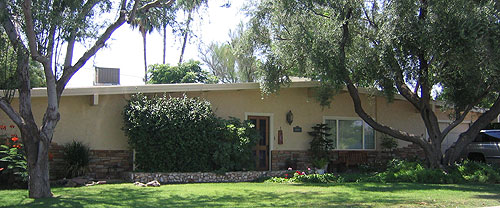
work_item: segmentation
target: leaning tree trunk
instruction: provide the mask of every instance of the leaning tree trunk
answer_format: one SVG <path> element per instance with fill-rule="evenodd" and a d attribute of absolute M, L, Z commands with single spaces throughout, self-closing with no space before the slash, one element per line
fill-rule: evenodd
<path fill-rule="evenodd" d="M 187 43 L 189 31 L 189 25 L 191 21 L 191 15 L 192 11 L 189 11 L 188 18 L 186 25 L 186 30 L 184 32 L 183 43 L 179 60 L 179 64 L 181 64 L 183 60 L 183 56 L 185 52 L 185 48 Z"/>
<path fill-rule="evenodd" d="M 494 103 L 485 113 L 481 114 L 475 122 L 471 125 L 467 131 L 462 133 L 459 137 L 457 141 L 447 150 L 444 158 L 443 163 L 447 165 L 451 165 L 454 162 L 460 158 L 462 152 L 466 147 L 467 145 L 471 143 L 474 139 L 480 132 L 480 131 L 496 118 L 497 118 L 500 113 L 500 96 L 497 97 Z"/>
<path fill-rule="evenodd" d="M 146 48 L 147 48 L 146 42 L 147 38 L 146 40 L 146 35 L 147 35 L 145 30 L 144 29 L 142 30 L 141 31 L 143 39 L 143 48 L 144 64 L 145 75 L 144 80 L 145 84 L 146 84 L 148 80 L 147 75 L 147 52 Z"/>
<path fill-rule="evenodd" d="M 164 22 L 162 26 L 163 28 L 163 60 L 162 60 L 163 62 L 161 63 L 165 64 L 166 62 L 166 34 L 167 24 L 165 23 Z"/>

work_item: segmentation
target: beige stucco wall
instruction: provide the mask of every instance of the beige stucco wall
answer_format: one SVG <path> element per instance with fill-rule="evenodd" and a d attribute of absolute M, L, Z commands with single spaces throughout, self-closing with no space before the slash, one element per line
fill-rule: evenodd
<path fill-rule="evenodd" d="M 309 148 L 309 142 L 311 138 L 308 133 L 313 125 L 323 122 L 324 116 L 346 117 L 357 118 L 349 93 L 342 92 L 335 97 L 329 107 L 321 107 L 314 97 L 314 90 L 310 88 L 284 88 L 279 93 L 263 97 L 258 89 L 252 89 L 192 92 L 185 93 L 190 97 L 199 97 L 207 99 L 212 103 L 213 109 L 217 115 L 224 118 L 235 117 L 243 120 L 249 115 L 265 115 L 271 117 L 271 150 L 305 150 Z M 92 105 L 94 96 L 90 95 L 74 96 L 63 96 L 60 105 L 61 118 L 54 135 L 53 141 L 59 144 L 64 144 L 76 140 L 82 141 L 95 150 L 121 150 L 128 149 L 127 138 L 121 129 L 123 125 L 121 112 L 130 94 L 120 94 L 116 95 L 99 95 L 97 105 Z M 383 97 L 375 97 L 362 94 L 361 96 L 364 108 L 375 119 L 380 122 L 417 135 L 425 135 L 425 128 L 418 114 L 408 102 L 401 100 L 396 100 L 389 102 Z M 46 106 L 46 97 L 32 98 L 34 115 L 40 122 Z M 291 110 L 294 115 L 294 121 L 291 126 L 285 121 L 286 113 Z M 279 145 L 277 141 L 277 133 L 280 128 L 283 132 L 284 144 Z M 0 116 L 0 124 L 7 124 L 11 123 L 1 111 Z M 291 130 L 296 126 L 302 127 L 302 132 L 298 133 Z M 183 93 L 176 92 L 167 94 L 178 96 Z M 400 142 L 401 147 L 408 143 Z M 444 113 L 439 117 L 447 118 Z M 381 141 L 377 140 L 377 149 Z M 378 138 L 383 135 L 376 133 Z M 15 99 L 13 104 L 17 105 Z"/>

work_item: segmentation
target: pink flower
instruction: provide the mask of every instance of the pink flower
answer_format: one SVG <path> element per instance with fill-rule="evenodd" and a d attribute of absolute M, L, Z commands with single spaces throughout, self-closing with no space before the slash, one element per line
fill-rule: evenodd
<path fill-rule="evenodd" d="M 301 175 L 305 175 L 305 171 L 304 173 L 303 171 Z"/>
<path fill-rule="evenodd" d="M 311 168 L 308 167 L 307 170 L 310 171 L 311 171 Z"/>
<path fill-rule="evenodd" d="M 290 166 L 288 169 L 289 171 L 293 169 L 291 168 Z"/>
<path fill-rule="evenodd" d="M 4 170 L 4 168 L 0 168 L 0 171 Z"/>

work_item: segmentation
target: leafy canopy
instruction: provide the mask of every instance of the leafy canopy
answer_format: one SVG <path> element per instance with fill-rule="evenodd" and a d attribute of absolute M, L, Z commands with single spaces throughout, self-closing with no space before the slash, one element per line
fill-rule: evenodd
<path fill-rule="evenodd" d="M 177 66 L 171 66 L 168 64 L 158 64 L 150 65 L 149 73 L 151 74 L 150 78 L 148 81 L 149 84 L 160 84 L 183 83 L 202 83 L 209 84 L 218 82 L 217 78 L 207 72 L 202 70 L 200 66 L 200 62 L 191 60 L 187 62 L 182 63 Z"/>
<path fill-rule="evenodd" d="M 487 94 L 497 95 L 500 90 L 500 50 L 500 23 L 498 4 L 494 1 L 413 1 L 409 0 L 397 1 L 325 1 L 321 0 L 295 1 L 281 1 L 263 1 L 250 11 L 252 15 L 253 43 L 260 52 L 264 54 L 263 74 L 264 90 L 272 92 L 278 89 L 280 85 L 289 82 L 289 76 L 302 76 L 321 81 L 322 103 L 327 104 L 333 93 L 344 87 L 347 75 L 358 87 L 364 87 L 380 89 L 391 98 L 396 91 L 398 76 L 402 75 L 403 82 L 416 92 L 430 92 L 433 86 L 441 87 L 442 91 L 436 91 L 442 100 L 446 101 L 458 111 L 462 111 L 471 104 L 475 104 Z M 349 34 L 344 37 L 342 24 L 348 19 Z M 341 47 L 346 48 L 342 53 Z"/>

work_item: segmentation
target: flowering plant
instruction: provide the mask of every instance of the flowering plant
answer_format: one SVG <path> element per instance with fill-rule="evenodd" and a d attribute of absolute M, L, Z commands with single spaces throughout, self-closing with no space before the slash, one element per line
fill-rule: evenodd
<path fill-rule="evenodd" d="M 12 178 L 16 181 L 20 181 L 24 182 L 27 181 L 28 174 L 27 171 L 27 165 L 26 158 L 24 152 L 23 146 L 17 134 L 10 134 L 10 137 L 8 136 L 7 129 L 8 126 L 4 125 L 0 125 L 0 130 L 3 131 L 0 135 L 0 138 L 4 144 L 0 146 L 0 174 L 8 178 Z M 16 127 L 13 125 L 9 125 L 10 129 L 14 129 Z"/>

